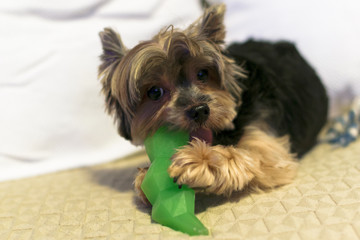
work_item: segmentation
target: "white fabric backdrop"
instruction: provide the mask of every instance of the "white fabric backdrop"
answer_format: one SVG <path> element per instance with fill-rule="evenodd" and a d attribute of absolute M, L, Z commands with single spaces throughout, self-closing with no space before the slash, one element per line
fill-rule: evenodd
<path fill-rule="evenodd" d="M 141 40 L 147 39 L 157 32 L 160 28 L 170 24 L 183 28 L 202 14 L 199 2 L 192 0 L 135 0 L 131 1 L 119 0 L 83 0 L 75 1 L 23 0 L 19 1 L 5 0 L 0 2 L 0 176 L 0 181 L 35 175 L 69 168 L 94 164 L 115 159 L 137 150 L 118 136 L 111 120 L 104 112 L 103 98 L 100 94 L 101 87 L 97 79 L 97 69 L 101 47 L 97 33 L 107 26 L 115 28 L 121 35 L 125 44 L 130 48 Z M 289 1 L 283 0 L 226 0 L 228 10 L 225 19 L 228 31 L 227 42 L 244 40 L 248 38 L 277 40 L 286 39 L 294 42 L 319 73 L 326 85 L 332 98 L 332 105 L 336 104 L 337 95 L 345 92 L 347 97 L 360 94 L 360 27 L 360 3 L 354 0 L 314 0 Z"/>
<path fill-rule="evenodd" d="M 112 1 L 95 0 L 67 1 L 32 0 L 16 1 L 8 0 L 0 2 L 0 149 L 0 180 L 4 180 L 35 175 L 48 172 L 109 161 L 134 152 L 136 148 L 118 136 L 112 120 L 104 112 L 104 99 L 100 92 L 101 86 L 97 79 L 98 56 L 102 53 L 98 33 L 105 27 L 113 27 L 120 32 L 126 45 L 130 47 L 158 32 L 159 28 L 170 24 L 187 25 L 201 14 L 201 8 L 196 1 L 154 0 Z"/>

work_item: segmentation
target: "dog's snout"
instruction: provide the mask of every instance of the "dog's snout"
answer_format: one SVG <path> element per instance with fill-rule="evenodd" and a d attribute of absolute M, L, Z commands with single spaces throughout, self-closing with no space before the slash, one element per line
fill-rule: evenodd
<path fill-rule="evenodd" d="M 204 123 L 208 118 L 210 114 L 210 109 L 207 104 L 202 104 L 193 107 L 189 110 L 187 112 L 187 116 L 191 119 L 200 124 Z"/>

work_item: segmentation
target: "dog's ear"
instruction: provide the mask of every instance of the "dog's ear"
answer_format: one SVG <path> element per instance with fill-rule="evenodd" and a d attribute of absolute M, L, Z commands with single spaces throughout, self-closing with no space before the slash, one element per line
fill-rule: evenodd
<path fill-rule="evenodd" d="M 103 86 L 102 90 L 105 97 L 107 113 L 115 118 L 114 119 L 118 126 L 118 131 L 120 135 L 129 140 L 131 140 L 130 122 L 118 100 L 114 95 L 112 89 L 112 81 L 114 81 L 114 75 L 116 75 L 117 68 L 121 60 L 127 51 L 126 47 L 123 44 L 119 35 L 113 30 L 109 28 L 105 28 L 102 32 L 99 33 L 101 40 L 103 51 L 102 55 L 100 57 L 102 62 L 99 68 L 99 79 L 101 79 L 102 86 Z"/>
<path fill-rule="evenodd" d="M 221 4 L 217 5 L 214 5 L 206 9 L 202 17 L 195 22 L 189 26 L 188 31 L 193 32 L 195 28 L 199 35 L 203 36 L 209 39 L 215 43 L 220 44 L 224 42 L 226 32 L 224 24 L 224 16 L 226 9 L 225 4 Z"/>
<path fill-rule="evenodd" d="M 100 67 L 100 71 L 115 63 L 119 62 L 125 54 L 126 54 L 127 50 L 122 41 L 118 33 L 117 33 L 113 30 L 110 28 L 105 28 L 104 31 L 100 32 L 99 35 L 100 36 L 103 50 L 103 54 L 101 56 L 102 63 Z"/>

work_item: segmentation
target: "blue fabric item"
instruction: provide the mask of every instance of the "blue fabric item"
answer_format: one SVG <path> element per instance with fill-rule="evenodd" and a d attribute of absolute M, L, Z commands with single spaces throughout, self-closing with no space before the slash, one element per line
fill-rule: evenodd
<path fill-rule="evenodd" d="M 332 144 L 339 145 L 345 147 L 358 138 L 360 130 L 360 96 L 353 101 L 351 105 L 350 110 L 341 116 L 335 118 L 328 129 L 324 140 Z"/>

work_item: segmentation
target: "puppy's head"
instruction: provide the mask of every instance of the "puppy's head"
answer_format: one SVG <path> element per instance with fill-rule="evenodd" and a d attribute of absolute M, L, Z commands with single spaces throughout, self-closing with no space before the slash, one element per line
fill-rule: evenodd
<path fill-rule="evenodd" d="M 240 98 L 242 90 L 235 78 L 243 77 L 241 68 L 236 65 L 234 61 L 223 54 L 223 45 L 225 34 L 225 29 L 223 24 L 225 5 L 217 5 L 206 10 L 203 15 L 186 29 L 181 31 L 171 26 L 162 30 L 150 40 L 142 42 L 129 51 L 123 44 L 119 35 L 111 29 L 105 29 L 100 35 L 103 47 L 102 62 L 99 68 L 99 76 L 103 85 L 103 92 L 106 98 L 106 106 L 109 113 L 114 116 L 117 123 L 120 135 L 136 144 L 142 144 L 145 138 L 163 124 L 189 131 L 193 137 L 201 138 L 206 141 L 211 142 L 213 132 L 233 128 L 232 122 L 236 115 L 236 110 L 241 103 Z"/>

